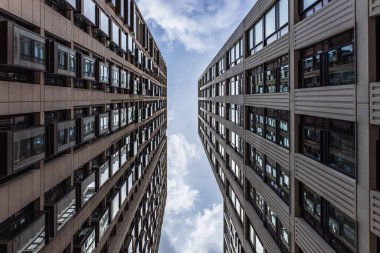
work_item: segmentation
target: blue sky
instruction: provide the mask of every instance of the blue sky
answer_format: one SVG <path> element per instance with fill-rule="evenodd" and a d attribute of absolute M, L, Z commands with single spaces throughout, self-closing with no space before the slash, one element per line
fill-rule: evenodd
<path fill-rule="evenodd" d="M 160 253 L 217 253 L 222 252 L 223 233 L 223 207 L 221 195 L 198 137 L 197 128 L 197 79 L 234 30 L 254 4 L 255 0 L 139 0 L 138 5 L 154 36 L 160 48 L 168 66 L 168 166 L 168 195 L 160 246 Z"/>

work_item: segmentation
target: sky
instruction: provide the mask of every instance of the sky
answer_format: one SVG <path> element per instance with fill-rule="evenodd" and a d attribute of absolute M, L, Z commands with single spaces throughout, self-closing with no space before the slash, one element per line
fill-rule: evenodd
<path fill-rule="evenodd" d="M 215 179 L 198 136 L 197 126 L 198 122 L 197 83 L 201 74 L 254 4 L 255 0 L 138 0 L 138 5 L 163 55 L 168 67 L 168 193 L 159 253 L 222 253 L 223 241 L 223 200 Z"/>

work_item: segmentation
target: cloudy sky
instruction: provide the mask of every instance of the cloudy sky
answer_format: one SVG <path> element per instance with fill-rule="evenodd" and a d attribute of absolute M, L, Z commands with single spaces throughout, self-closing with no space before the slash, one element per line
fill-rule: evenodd
<path fill-rule="evenodd" d="M 168 110 L 169 114 L 168 131 L 168 195 L 159 253 L 217 253 L 222 252 L 223 233 L 223 211 L 222 198 L 197 134 L 197 79 L 234 30 L 254 4 L 255 0 L 139 0 L 138 4 L 163 54 L 168 66 Z"/>

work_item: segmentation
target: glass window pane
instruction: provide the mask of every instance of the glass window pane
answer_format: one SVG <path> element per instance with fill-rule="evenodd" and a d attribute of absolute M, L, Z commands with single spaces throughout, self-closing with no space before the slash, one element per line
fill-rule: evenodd
<path fill-rule="evenodd" d="M 279 26 L 281 27 L 287 23 L 288 23 L 288 0 L 280 0 L 279 3 Z"/>
<path fill-rule="evenodd" d="M 263 38 L 263 20 L 261 19 L 255 26 L 255 46 L 256 46 L 262 42 Z"/>
<path fill-rule="evenodd" d="M 329 73 L 329 85 L 338 85 L 355 84 L 354 58 L 353 45 L 349 45 L 344 47 L 329 51 L 328 53 Z"/>
<path fill-rule="evenodd" d="M 267 39 L 271 34 L 272 34 L 275 32 L 276 28 L 276 14 L 275 7 L 271 7 L 273 8 L 265 15 L 265 35 Z"/>

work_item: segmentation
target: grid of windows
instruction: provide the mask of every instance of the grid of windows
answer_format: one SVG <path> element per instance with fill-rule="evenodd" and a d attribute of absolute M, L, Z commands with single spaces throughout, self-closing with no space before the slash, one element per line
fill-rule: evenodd
<path fill-rule="evenodd" d="M 234 123 L 240 126 L 243 126 L 243 118 L 241 112 L 242 105 L 233 104 L 229 104 L 228 107 L 228 120 L 229 120 Z"/>
<path fill-rule="evenodd" d="M 301 147 L 302 153 L 311 158 L 322 163 L 351 177 L 356 178 L 356 163 L 355 159 L 356 155 L 355 142 L 355 124 L 352 122 L 320 118 L 309 116 L 302 116 L 301 125 L 302 136 L 301 141 Z"/>
<path fill-rule="evenodd" d="M 301 208 L 302 217 L 332 246 L 338 253 L 356 252 L 356 232 L 357 234 L 356 222 L 338 209 L 326 200 L 310 189 L 306 185 L 300 184 L 301 189 L 300 198 L 302 203 Z"/>
<path fill-rule="evenodd" d="M 289 92 L 289 62 L 288 55 L 284 56 L 266 63 L 253 69 L 248 70 L 247 75 L 247 93 L 250 94 L 275 93 L 278 92 Z"/>
<path fill-rule="evenodd" d="M 267 108 L 247 107 L 247 126 L 248 130 L 269 140 L 289 150 L 290 145 L 289 138 L 289 111 L 276 110 Z"/>
<path fill-rule="evenodd" d="M 228 186 L 228 194 L 229 198 L 232 203 L 239 218 L 239 222 L 240 220 L 241 224 L 243 224 L 244 218 L 244 211 L 240 201 L 239 200 L 234 191 L 232 187 L 230 186 Z"/>
<path fill-rule="evenodd" d="M 227 68 L 231 68 L 238 64 L 242 61 L 243 55 L 243 40 L 241 37 L 230 49 L 227 53 Z"/>
<path fill-rule="evenodd" d="M 242 74 L 231 77 L 227 80 L 228 88 L 228 95 L 238 95 L 242 94 L 243 91 L 242 86 L 242 82 L 243 78 Z"/>
<path fill-rule="evenodd" d="M 302 67 L 301 72 L 302 77 L 301 78 L 302 88 L 307 88 L 325 86 L 355 84 L 356 82 L 354 43 L 354 35 L 353 31 L 349 31 L 329 39 L 316 44 L 310 47 L 303 49 L 301 53 L 301 63 Z"/>
<path fill-rule="evenodd" d="M 248 50 L 249 56 L 257 52 L 267 45 L 273 42 L 278 39 L 282 36 L 288 33 L 288 0 L 279 0 L 267 11 L 265 15 L 254 24 L 252 28 L 248 30 L 247 36 L 248 40 Z"/>

